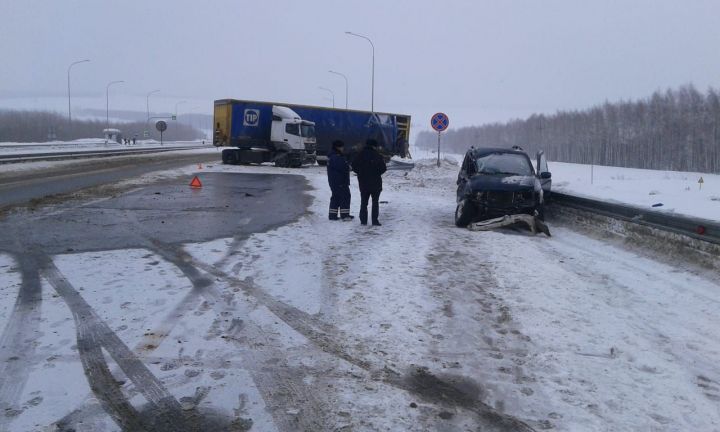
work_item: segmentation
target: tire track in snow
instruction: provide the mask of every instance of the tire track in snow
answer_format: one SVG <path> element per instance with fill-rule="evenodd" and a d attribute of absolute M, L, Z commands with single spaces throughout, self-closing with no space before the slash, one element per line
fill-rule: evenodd
<path fill-rule="evenodd" d="M 287 325 L 308 339 L 322 351 L 341 359 L 367 372 L 370 379 L 382 382 L 398 389 L 417 394 L 430 402 L 451 408 L 461 407 L 474 413 L 496 431 L 513 432 L 533 431 L 533 428 L 521 420 L 500 412 L 479 400 L 476 395 L 469 394 L 466 390 L 437 377 L 423 368 L 415 368 L 406 373 L 400 373 L 387 366 L 381 358 L 364 358 L 351 354 L 346 347 L 355 346 L 362 342 L 353 338 L 334 327 L 301 310 L 276 299 L 250 281 L 238 279 L 213 266 L 198 261 L 181 249 L 177 253 L 184 265 L 200 269 L 232 286 L 238 287 L 246 294 L 255 298 L 257 302 L 267 308 Z"/>
<path fill-rule="evenodd" d="M 244 362 L 243 367 L 250 372 L 255 383 L 273 417 L 276 426 L 282 431 L 304 430 L 309 431 L 334 430 L 334 426 L 330 425 L 317 391 L 308 387 L 303 381 L 303 373 L 295 372 L 283 359 L 286 353 L 273 347 L 277 344 L 258 326 L 246 318 L 250 310 L 236 304 L 224 296 L 208 273 L 202 271 L 192 264 L 192 258 L 184 249 L 165 244 L 156 240 L 154 252 L 178 267 L 183 274 L 191 281 L 195 290 L 211 304 L 217 315 L 217 321 L 226 321 L 230 323 L 221 333 L 241 351 L 241 357 L 250 361 Z M 254 346 L 249 347 L 240 341 L 244 335 Z M 238 316 L 238 312 L 244 313 L 242 318 Z"/>
<path fill-rule="evenodd" d="M 91 389 L 109 415 L 125 430 L 182 431 L 186 430 L 183 420 L 181 406 L 163 385 L 112 330 L 107 325 L 66 279 L 48 256 L 37 254 L 37 259 L 44 275 L 71 310 L 76 325 L 79 353 Z M 161 420 L 155 422 L 152 429 L 144 427 L 138 413 L 122 393 L 117 382 L 110 372 L 101 349 L 105 349 L 126 375 L 133 383 L 135 387 L 150 403 L 155 416 Z"/>
<path fill-rule="evenodd" d="M 36 345 L 35 341 L 41 318 L 42 287 L 35 260 L 26 255 L 17 255 L 13 257 L 19 267 L 22 280 L 15 304 L 0 340 L 0 430 L 6 430 L 13 417 L 10 413 L 20 410 L 20 398 L 32 368 Z"/>
<path fill-rule="evenodd" d="M 537 379 L 525 370 L 524 366 L 531 350 L 530 339 L 522 334 L 512 316 L 512 312 L 499 292 L 501 288 L 492 265 L 479 259 L 483 254 L 483 244 L 475 245 L 477 233 L 457 229 L 453 226 L 434 234 L 433 246 L 427 255 L 428 261 L 432 263 L 432 269 L 426 272 L 427 283 L 439 303 L 439 310 L 425 322 L 433 333 L 430 345 L 430 354 L 443 363 L 444 367 L 461 369 L 469 366 L 470 370 L 480 371 L 478 398 L 498 407 L 500 411 L 516 409 L 508 405 L 511 401 L 533 396 L 535 391 L 531 388 Z M 551 427 L 549 420 L 539 420 L 538 425 L 543 428 Z M 478 255 L 466 252 L 467 248 L 477 251 Z M 438 221 L 437 226 L 447 225 Z"/>

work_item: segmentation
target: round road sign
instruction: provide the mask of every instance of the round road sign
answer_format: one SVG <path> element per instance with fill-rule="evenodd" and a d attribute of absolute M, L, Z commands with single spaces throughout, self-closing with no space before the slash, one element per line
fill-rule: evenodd
<path fill-rule="evenodd" d="M 156 129 L 161 132 L 164 132 L 166 129 L 167 131 L 167 124 L 166 122 L 161 120 L 161 121 L 156 122 Z"/>
<path fill-rule="evenodd" d="M 441 112 L 440 112 L 433 115 L 431 119 L 431 125 L 433 129 L 439 132 L 445 131 L 449 126 L 449 119 L 447 115 Z"/>

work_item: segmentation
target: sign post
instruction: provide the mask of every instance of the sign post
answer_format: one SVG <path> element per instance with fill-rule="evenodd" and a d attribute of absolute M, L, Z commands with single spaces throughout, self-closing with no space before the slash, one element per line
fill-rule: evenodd
<path fill-rule="evenodd" d="M 440 167 L 440 137 L 442 132 L 446 130 L 449 126 L 449 119 L 447 115 L 441 112 L 438 112 L 431 117 L 431 126 L 434 130 L 438 132 L 438 139 L 437 162 L 437 166 Z"/>
<path fill-rule="evenodd" d="M 160 132 L 161 142 L 161 147 L 163 144 L 163 133 L 167 128 L 167 124 L 165 121 L 159 120 L 161 121 L 156 122 L 156 129 Z"/>

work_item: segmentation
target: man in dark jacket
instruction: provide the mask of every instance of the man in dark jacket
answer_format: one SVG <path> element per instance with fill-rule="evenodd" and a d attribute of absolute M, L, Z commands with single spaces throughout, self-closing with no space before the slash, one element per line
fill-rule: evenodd
<path fill-rule="evenodd" d="M 368 139 L 365 146 L 354 159 L 352 165 L 353 171 L 357 173 L 359 186 L 361 194 L 360 221 L 362 225 L 366 225 L 368 216 L 367 208 L 370 197 L 372 197 L 372 225 L 379 226 L 382 224 L 378 221 L 379 213 L 379 199 L 382 188 L 382 175 L 387 169 L 383 156 L 378 151 L 378 144 L 376 140 L 372 139 Z"/>
<path fill-rule="evenodd" d="M 344 221 L 351 221 L 354 217 L 349 214 L 351 197 L 349 186 L 350 184 L 350 167 L 344 155 L 344 145 L 342 141 L 337 140 L 332 143 L 332 149 L 328 157 L 327 169 L 328 181 L 331 189 L 331 193 L 329 217 L 330 220 L 338 220 L 338 212 L 340 215 L 340 219 Z"/>

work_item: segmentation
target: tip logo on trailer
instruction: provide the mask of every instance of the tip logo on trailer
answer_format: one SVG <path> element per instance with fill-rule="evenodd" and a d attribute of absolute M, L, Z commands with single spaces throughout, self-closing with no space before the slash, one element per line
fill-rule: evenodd
<path fill-rule="evenodd" d="M 260 114 L 258 109 L 245 109 L 244 113 L 243 122 L 243 126 L 258 126 Z"/>

